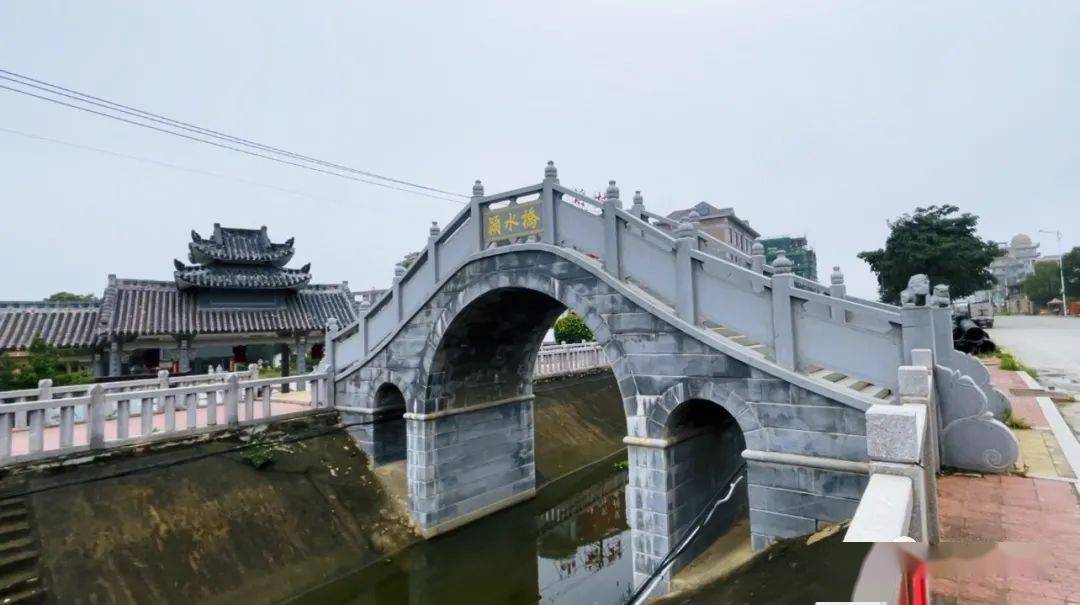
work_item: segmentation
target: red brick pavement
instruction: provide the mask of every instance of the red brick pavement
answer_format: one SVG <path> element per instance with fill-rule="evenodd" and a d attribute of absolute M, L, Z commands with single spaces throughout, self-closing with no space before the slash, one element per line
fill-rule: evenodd
<path fill-rule="evenodd" d="M 968 603 L 1080 604 L 1080 499 L 1072 482 L 1014 476 L 984 476 L 950 475 L 941 478 L 938 485 L 942 544 L 930 566 L 934 602 L 943 604 Z M 1011 395 L 1009 389 L 1027 387 L 1015 374 L 991 368 L 993 383 L 1012 399 L 1015 414 L 1025 418 L 1036 428 L 1046 425 L 1046 420 L 1033 397 Z"/>

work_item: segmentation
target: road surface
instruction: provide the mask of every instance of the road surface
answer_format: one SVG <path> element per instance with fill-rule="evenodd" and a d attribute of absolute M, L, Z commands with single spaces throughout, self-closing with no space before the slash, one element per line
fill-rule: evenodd
<path fill-rule="evenodd" d="M 1080 318 L 1051 316 L 998 316 L 995 320 L 995 327 L 988 332 L 993 341 L 1013 354 L 1026 365 L 1039 370 L 1040 376 L 1058 374 L 1054 370 L 1060 371 L 1076 380 L 1080 380 Z"/>

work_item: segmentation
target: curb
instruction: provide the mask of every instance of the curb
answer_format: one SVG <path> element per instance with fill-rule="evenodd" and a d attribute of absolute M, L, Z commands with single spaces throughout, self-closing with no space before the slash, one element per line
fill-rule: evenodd
<path fill-rule="evenodd" d="M 1056 405 L 1049 397 L 1039 396 L 1036 400 L 1069 466 L 1076 477 L 1080 478 L 1080 442 L 1060 413 Z M 1024 371 L 1015 372 L 1029 388 L 1043 390 L 1042 386 Z M 1080 479 L 1070 481 L 1080 496 Z"/>

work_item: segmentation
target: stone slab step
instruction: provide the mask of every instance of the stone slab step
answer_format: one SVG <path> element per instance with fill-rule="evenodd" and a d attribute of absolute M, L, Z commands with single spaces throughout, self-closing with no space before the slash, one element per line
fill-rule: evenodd
<path fill-rule="evenodd" d="M 41 586 L 41 579 L 36 570 L 21 570 L 0 575 L 0 603 L 6 604 L 11 603 L 33 603 L 44 602 L 45 589 Z"/>
<path fill-rule="evenodd" d="M 12 605 L 41 603 L 45 603 L 45 590 L 40 587 L 27 587 L 25 589 L 5 595 L 0 595 L 0 603 L 7 605 Z"/>
<path fill-rule="evenodd" d="M 8 521 L 23 519 L 27 516 L 27 512 L 25 508 L 13 508 L 6 510 L 0 510 L 0 524 L 4 523 Z"/>
<path fill-rule="evenodd" d="M 30 531 L 30 526 L 28 522 L 24 521 L 17 521 L 0 524 L 0 540 L 10 539 L 11 537 L 20 535 Z"/>
<path fill-rule="evenodd" d="M 31 548 L 35 545 L 35 541 L 33 537 L 27 534 L 26 536 L 18 537 L 0 542 L 0 557 L 1 557 L 13 552 Z"/>
<path fill-rule="evenodd" d="M 40 554 L 37 550 L 22 550 L 15 552 L 0 556 L 0 570 L 22 565 L 37 560 Z"/>

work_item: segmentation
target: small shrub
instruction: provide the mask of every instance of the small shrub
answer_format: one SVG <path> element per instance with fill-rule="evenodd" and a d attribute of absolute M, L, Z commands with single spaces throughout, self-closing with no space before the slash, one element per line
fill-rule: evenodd
<path fill-rule="evenodd" d="M 257 439 L 251 442 L 250 446 L 242 450 L 241 455 L 244 461 L 257 469 L 261 469 L 273 463 L 276 458 L 276 451 L 273 443 L 269 441 L 261 439 Z"/>
<path fill-rule="evenodd" d="M 1014 416 L 1011 409 L 1006 409 L 1003 415 L 1002 422 L 1008 427 L 1012 429 L 1025 430 L 1031 428 L 1030 424 L 1022 418 Z"/>
<path fill-rule="evenodd" d="M 569 343 L 576 343 L 594 341 L 595 337 L 582 318 L 573 312 L 571 312 L 556 320 L 554 327 L 554 331 L 556 342 L 560 344 Z"/>

